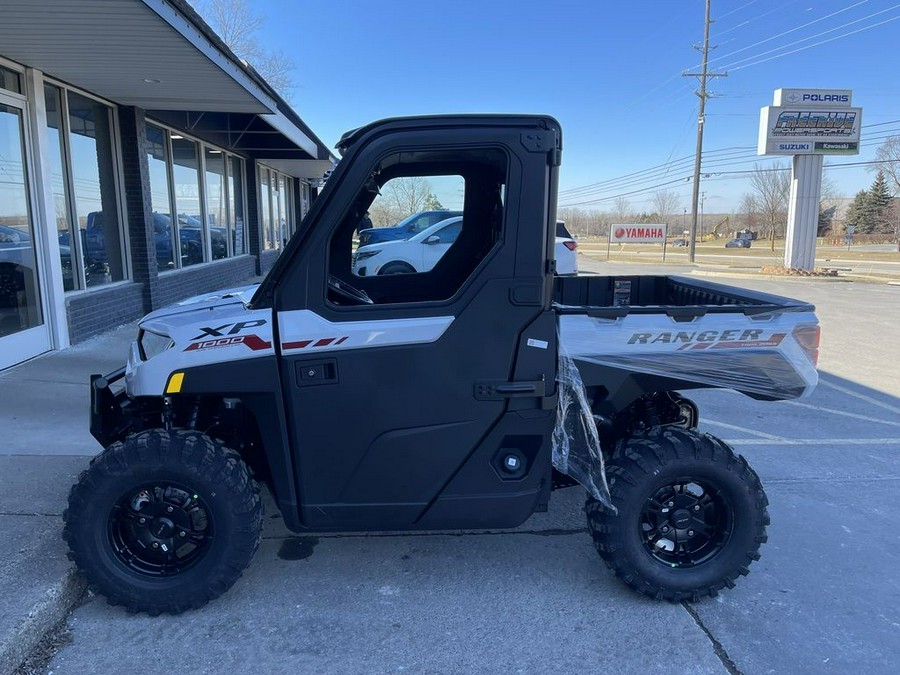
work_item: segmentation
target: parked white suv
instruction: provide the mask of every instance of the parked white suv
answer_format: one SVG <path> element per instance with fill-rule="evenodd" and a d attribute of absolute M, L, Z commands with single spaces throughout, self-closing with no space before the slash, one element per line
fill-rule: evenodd
<path fill-rule="evenodd" d="M 572 275 L 577 274 L 578 270 L 577 253 L 577 243 L 565 226 L 565 222 L 557 219 L 556 224 L 555 253 L 556 267 L 556 275 Z"/>
<path fill-rule="evenodd" d="M 372 276 L 405 273 L 426 272 L 431 270 L 456 240 L 462 229 L 462 216 L 447 218 L 435 224 L 407 240 L 388 241 L 359 247 L 353 254 L 353 273 L 358 276 Z"/>

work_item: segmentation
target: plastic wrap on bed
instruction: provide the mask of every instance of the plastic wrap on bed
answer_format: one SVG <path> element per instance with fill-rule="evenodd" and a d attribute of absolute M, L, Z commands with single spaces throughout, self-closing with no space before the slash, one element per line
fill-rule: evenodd
<path fill-rule="evenodd" d="M 560 339 L 558 373 L 557 379 L 559 399 L 556 422 L 552 437 L 552 463 L 557 470 L 578 481 L 596 499 L 613 510 L 605 473 L 605 466 L 595 422 L 582 380 L 574 361 L 568 355 Z"/>

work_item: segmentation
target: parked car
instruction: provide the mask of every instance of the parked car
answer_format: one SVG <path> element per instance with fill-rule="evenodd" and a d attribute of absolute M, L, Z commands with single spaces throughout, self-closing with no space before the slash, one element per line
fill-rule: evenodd
<path fill-rule="evenodd" d="M 9 308 L 16 307 L 18 303 L 17 294 L 25 290 L 33 274 L 32 270 L 35 263 L 33 245 L 28 231 L 0 224 L 0 308 Z M 71 290 L 73 286 L 73 277 L 71 263 L 71 252 L 68 246 L 60 245 L 61 266 L 64 286 L 64 290 Z"/>
<path fill-rule="evenodd" d="M 725 244 L 726 248 L 751 248 L 751 240 L 749 239 L 735 238 Z"/>
<path fill-rule="evenodd" d="M 370 276 L 405 273 L 426 272 L 431 270 L 456 240 L 462 229 L 462 217 L 458 216 L 442 220 L 407 240 L 398 240 L 360 246 L 353 255 L 353 273 L 359 276 Z"/>
<path fill-rule="evenodd" d="M 556 226 L 555 249 L 556 275 L 567 275 L 576 274 L 578 270 L 577 255 L 577 242 L 567 229 L 564 221 L 556 220 Z"/>
<path fill-rule="evenodd" d="M 688 243 L 686 239 L 680 238 L 674 240 L 671 245 L 674 247 L 687 247 Z"/>
<path fill-rule="evenodd" d="M 104 221 L 102 211 L 88 213 L 85 227 L 80 230 L 86 270 L 90 274 L 106 268 L 108 255 L 106 250 Z M 195 217 L 179 213 L 178 217 L 182 267 L 203 262 L 203 251 L 201 235 L 201 220 Z M 174 267 L 172 250 L 171 221 L 169 214 L 153 212 L 152 216 L 154 240 L 158 267 L 163 270 Z M 213 259 L 225 258 L 227 254 L 227 230 L 223 227 L 210 226 L 210 233 Z M 60 234 L 59 241 L 61 246 L 70 246 L 69 231 Z"/>
<path fill-rule="evenodd" d="M 439 222 L 454 217 L 462 217 L 462 211 L 436 210 L 432 210 L 415 213 L 405 218 L 393 226 L 381 228 L 371 228 L 361 231 L 359 235 L 359 245 L 364 246 L 382 242 L 409 239 L 413 236 L 420 233 Z"/>

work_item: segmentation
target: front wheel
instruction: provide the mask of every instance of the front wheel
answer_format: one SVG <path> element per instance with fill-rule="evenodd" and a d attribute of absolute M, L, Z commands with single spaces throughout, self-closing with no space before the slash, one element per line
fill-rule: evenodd
<path fill-rule="evenodd" d="M 258 490 L 239 454 L 200 432 L 156 430 L 131 435 L 123 442 L 115 443 L 94 459 L 70 493 L 64 531 L 72 559 L 94 589 L 107 597 L 111 604 L 122 604 L 130 611 L 158 614 L 165 611 L 174 614 L 202 606 L 231 587 L 248 565 L 259 544 L 262 514 Z"/>
<path fill-rule="evenodd" d="M 614 515 L 599 502 L 589 498 L 586 507 L 588 524 L 598 551 L 609 567 L 630 587 L 653 598 L 677 602 L 715 595 L 724 587 L 733 587 L 737 578 L 748 573 L 748 565 L 759 558 L 758 549 L 766 540 L 766 527 L 769 523 L 766 496 L 758 477 L 745 460 L 718 438 L 690 430 L 667 428 L 658 429 L 619 442 L 607 467 L 612 502 L 618 512 Z"/>

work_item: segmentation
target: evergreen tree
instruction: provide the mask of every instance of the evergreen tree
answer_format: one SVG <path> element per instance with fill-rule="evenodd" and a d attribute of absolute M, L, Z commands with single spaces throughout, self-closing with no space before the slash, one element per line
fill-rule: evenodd
<path fill-rule="evenodd" d="M 874 228 L 875 224 L 875 220 L 873 211 L 871 207 L 871 202 L 869 192 L 865 190 L 861 190 L 856 195 L 847 212 L 846 220 L 848 226 L 855 226 L 857 233 L 863 234 L 871 232 Z"/>
<path fill-rule="evenodd" d="M 869 191 L 869 199 L 874 218 L 874 226 L 873 231 L 880 233 L 889 233 L 894 231 L 888 213 L 892 200 L 884 172 L 879 170 L 873 183 Z"/>

